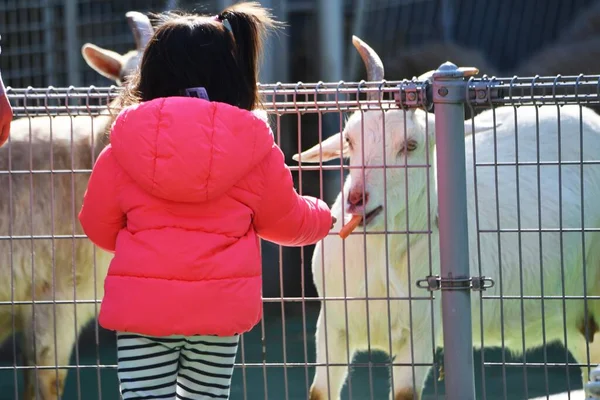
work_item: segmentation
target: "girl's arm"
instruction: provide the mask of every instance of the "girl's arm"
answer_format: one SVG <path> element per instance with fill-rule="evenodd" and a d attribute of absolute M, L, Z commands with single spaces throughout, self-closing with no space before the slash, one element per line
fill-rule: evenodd
<path fill-rule="evenodd" d="M 119 168 L 112 153 L 112 149 L 109 144 L 100 154 L 95 164 L 85 193 L 81 210 L 79 214 L 79 220 L 85 233 L 94 244 L 107 251 L 114 252 L 118 232 L 126 226 L 126 214 L 122 211 L 118 202 L 118 189 L 116 184 Z"/>
<path fill-rule="evenodd" d="M 322 200 L 308 196 L 299 196 L 294 187 L 291 172 L 285 163 L 284 156 L 278 146 L 274 145 L 265 167 L 266 175 L 266 182 L 261 203 L 255 212 L 254 225 L 259 236 L 272 242 L 288 246 L 300 246 L 314 244 L 327 235 L 331 228 L 333 222 L 329 207 Z"/>

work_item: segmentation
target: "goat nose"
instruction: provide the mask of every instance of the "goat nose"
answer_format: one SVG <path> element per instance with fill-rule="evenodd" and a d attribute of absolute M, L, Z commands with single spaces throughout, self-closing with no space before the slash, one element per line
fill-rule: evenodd
<path fill-rule="evenodd" d="M 348 202 L 351 204 L 358 207 L 364 206 L 368 201 L 369 196 L 367 192 L 359 191 L 352 191 L 349 193 Z"/>

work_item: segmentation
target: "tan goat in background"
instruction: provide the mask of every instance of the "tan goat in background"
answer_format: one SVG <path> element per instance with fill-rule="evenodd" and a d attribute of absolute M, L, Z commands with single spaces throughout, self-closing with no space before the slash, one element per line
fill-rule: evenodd
<path fill-rule="evenodd" d="M 47 369 L 28 369 L 25 373 L 25 400 L 39 398 L 45 400 L 61 398 L 68 370 L 54 368 L 68 365 L 73 348 L 83 327 L 97 316 L 97 301 L 103 297 L 103 283 L 111 256 L 94 247 L 84 235 L 77 218 L 90 173 L 71 170 L 91 170 L 95 158 L 107 143 L 106 133 L 114 115 L 95 116 L 39 116 L 14 120 L 11 125 L 11 139 L 0 151 L 0 309 L 0 343 L 21 331 L 24 336 L 23 360 L 26 365 L 51 366 Z M 152 27 L 147 17 L 137 12 L 129 12 L 126 16 L 135 37 L 136 49 L 123 55 L 89 44 L 82 46 L 82 53 L 87 63 L 98 72 L 120 84 L 137 66 L 141 52 L 152 34 Z M 32 306 L 31 300 L 44 302 Z"/>

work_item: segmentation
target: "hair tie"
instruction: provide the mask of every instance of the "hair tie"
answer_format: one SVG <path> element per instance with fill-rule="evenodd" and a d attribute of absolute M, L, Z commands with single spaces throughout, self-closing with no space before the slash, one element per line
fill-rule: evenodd
<path fill-rule="evenodd" d="M 194 87 L 192 88 L 188 88 L 183 91 L 184 95 L 188 97 L 194 97 L 210 101 L 206 89 L 203 87 Z"/>
<path fill-rule="evenodd" d="M 233 33 L 232 28 L 230 23 L 226 18 L 222 19 L 220 15 L 215 15 L 213 18 L 213 19 L 222 23 L 223 25 L 229 32 Z"/>

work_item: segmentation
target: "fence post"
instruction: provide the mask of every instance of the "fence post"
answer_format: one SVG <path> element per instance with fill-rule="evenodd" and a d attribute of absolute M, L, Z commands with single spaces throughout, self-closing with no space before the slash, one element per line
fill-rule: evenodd
<path fill-rule="evenodd" d="M 64 0 L 64 15 L 63 19 L 64 27 L 67 65 L 67 86 L 73 85 L 73 86 L 77 87 L 81 85 L 79 64 L 81 57 L 81 52 L 77 37 L 77 23 L 79 19 L 78 6 L 76 0 Z"/>
<path fill-rule="evenodd" d="M 475 400 L 475 394 L 471 312 L 467 207 L 466 178 L 464 139 L 464 107 L 466 88 L 465 76 L 477 73 L 476 69 L 461 69 L 447 61 L 433 75 L 433 101 L 435 109 L 435 134 L 437 159 L 438 220 L 439 232 L 441 281 L 452 283 L 447 291 L 442 284 L 441 291 L 444 355 L 444 364 L 446 400 Z M 468 281 L 468 286 L 459 284 Z"/>

